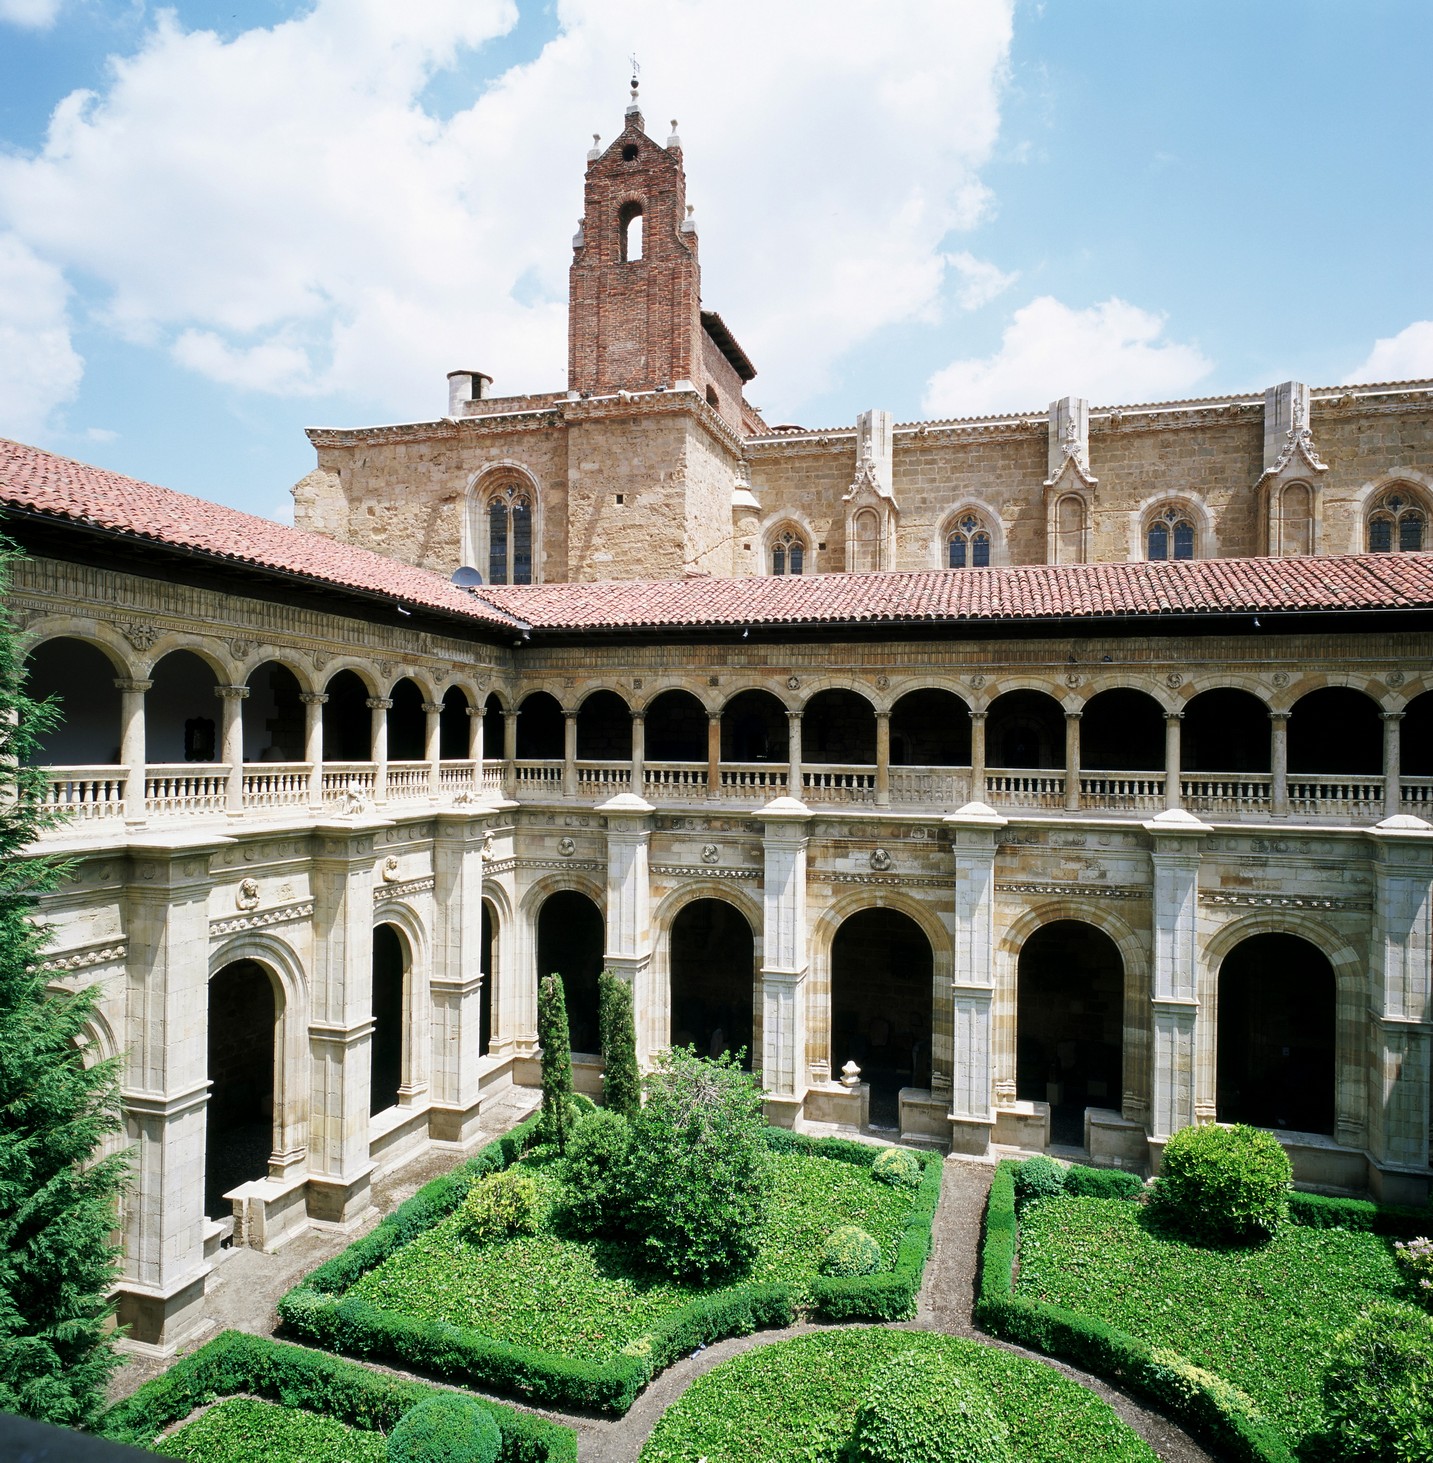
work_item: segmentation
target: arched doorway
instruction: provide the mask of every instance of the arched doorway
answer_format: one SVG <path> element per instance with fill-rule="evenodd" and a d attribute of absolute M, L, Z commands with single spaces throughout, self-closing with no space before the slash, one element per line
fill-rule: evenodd
<path fill-rule="evenodd" d="M 1120 1108 L 1122 1093 L 1124 963 L 1114 942 L 1100 930 L 1082 921 L 1066 919 L 1043 925 L 1023 943 L 1018 964 L 1017 1041 L 1017 1098 L 1050 1103 L 1052 1143 L 1083 1147 L 1084 1112 L 1087 1107 Z"/>
<path fill-rule="evenodd" d="M 479 1056 L 489 1055 L 492 1028 L 493 982 L 497 959 L 497 945 L 498 917 L 490 901 L 485 899 L 482 903 L 480 947 L 480 969 L 483 979 L 480 996 L 479 1013 Z"/>
<path fill-rule="evenodd" d="M 604 964 L 605 924 L 601 910 L 589 897 L 577 891 L 565 890 L 550 895 L 542 904 L 537 920 L 537 955 L 539 980 L 554 972 L 562 976 L 572 1052 L 587 1055 L 599 1055 L 598 980 Z"/>
<path fill-rule="evenodd" d="M 25 665 L 26 693 L 38 700 L 54 697 L 59 704 L 60 720 L 36 746 L 33 761 L 42 766 L 99 766 L 120 764 L 121 694 L 114 684 L 120 674 L 108 656 L 93 645 L 63 636 L 35 647 Z"/>
<path fill-rule="evenodd" d="M 863 1080 L 870 1084 L 870 1121 L 872 1126 L 890 1129 L 899 1126 L 898 1094 L 902 1087 L 928 1088 L 930 1084 L 933 954 L 927 937 L 911 917 L 894 910 L 872 907 L 849 916 L 836 932 L 831 955 L 831 1063 L 833 1076 L 839 1076 L 847 1061 L 856 1061 Z"/>
<path fill-rule="evenodd" d="M 698 1054 L 715 1058 L 724 1051 L 743 1052 L 742 1067 L 751 1071 L 755 966 L 755 946 L 752 928 L 740 910 L 721 899 L 698 899 L 682 908 L 672 922 L 670 936 L 670 1039 L 673 1046 L 694 1046 Z"/>
<path fill-rule="evenodd" d="M 397 1105 L 402 1080 L 404 1019 L 404 987 L 409 965 L 406 942 L 396 927 L 385 923 L 374 927 L 372 939 L 372 1004 L 374 1024 L 371 1042 L 370 1116 Z"/>
<path fill-rule="evenodd" d="M 1245 939 L 1226 956 L 1219 971 L 1217 1021 L 1217 1119 L 1279 1130 L 1333 1135 L 1335 1119 L 1336 980 L 1330 962 L 1313 943 L 1289 933 L 1263 933 Z"/>
<path fill-rule="evenodd" d="M 274 1078 L 278 1010 L 274 984 L 266 968 L 254 960 L 242 959 L 223 966 L 209 981 L 207 1023 L 207 1075 L 211 1085 L 206 1110 L 204 1213 L 213 1220 L 228 1217 L 233 1211 L 223 1196 L 240 1184 L 265 1177 L 274 1143 Z"/>

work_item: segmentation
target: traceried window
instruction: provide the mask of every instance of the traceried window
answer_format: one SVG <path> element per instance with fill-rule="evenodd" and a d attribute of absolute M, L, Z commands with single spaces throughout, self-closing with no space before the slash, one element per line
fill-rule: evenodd
<path fill-rule="evenodd" d="M 1426 516 L 1422 507 L 1405 492 L 1395 489 L 1383 495 L 1376 501 L 1368 519 L 1368 550 L 1373 553 L 1418 552 L 1425 548 Z"/>
<path fill-rule="evenodd" d="M 981 519 L 973 514 L 964 514 L 948 533 L 946 545 L 947 567 L 952 569 L 988 567 L 991 561 L 991 535 Z"/>
<path fill-rule="evenodd" d="M 516 483 L 495 489 L 487 504 L 488 550 L 488 582 L 494 584 L 531 584 L 533 579 L 533 514 L 531 497 L 527 488 Z"/>
<path fill-rule="evenodd" d="M 805 571 L 806 547 L 800 536 L 788 528 L 777 534 L 772 544 L 771 555 L 771 571 L 773 575 L 800 575 Z"/>
<path fill-rule="evenodd" d="M 1192 560 L 1195 556 L 1196 535 L 1194 522 L 1187 512 L 1176 507 L 1163 509 L 1150 523 L 1146 533 L 1146 550 L 1148 560 Z"/>

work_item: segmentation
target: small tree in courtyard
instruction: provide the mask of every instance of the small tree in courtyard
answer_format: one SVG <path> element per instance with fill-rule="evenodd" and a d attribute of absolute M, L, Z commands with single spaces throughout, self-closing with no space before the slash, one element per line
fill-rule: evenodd
<path fill-rule="evenodd" d="M 563 981 L 558 973 L 541 979 L 538 996 L 538 1036 L 542 1054 L 542 1103 L 541 1140 L 557 1145 L 559 1152 L 565 1152 L 569 1135 L 574 1121 L 570 1039 Z"/>
<path fill-rule="evenodd" d="M 632 991 L 628 983 L 609 971 L 603 971 L 599 981 L 599 1020 L 604 1068 L 603 1088 L 605 1105 L 608 1109 L 629 1117 L 636 1113 L 641 1104 L 641 1087 L 637 1061 Z"/>
<path fill-rule="evenodd" d="M 116 1362 L 106 1333 L 118 1252 L 111 1243 L 117 1200 L 128 1170 L 125 1155 L 97 1156 L 105 1137 L 120 1129 L 117 1061 L 84 1064 L 80 1047 L 98 995 L 94 989 L 74 993 L 50 990 L 39 960 L 45 937 L 31 919 L 38 896 L 55 886 L 63 869 L 51 860 L 23 856 L 47 820 L 42 804 L 43 772 L 28 765 L 44 732 L 58 720 L 57 709 L 25 695 L 15 635 L 7 614 L 0 608 L 0 1409 L 76 1428 L 92 1421 L 103 1401 L 104 1385 Z M 0 607 L 4 603 L 12 550 L 0 539 Z"/>

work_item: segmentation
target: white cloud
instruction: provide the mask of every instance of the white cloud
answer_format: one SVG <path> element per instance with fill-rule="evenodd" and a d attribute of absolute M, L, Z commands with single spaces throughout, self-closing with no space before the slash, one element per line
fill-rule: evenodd
<path fill-rule="evenodd" d="M 288 498 L 273 505 L 267 513 L 262 516 L 287 526 L 293 526 L 295 518 L 294 501 Z"/>
<path fill-rule="evenodd" d="M 946 255 L 946 263 L 962 280 L 955 297 L 963 310 L 976 310 L 990 302 L 1011 287 L 1018 278 L 1018 272 L 1006 273 L 987 261 L 979 260 L 967 252 Z"/>
<path fill-rule="evenodd" d="M 1046 295 L 1017 310 L 1003 333 L 999 350 L 989 357 L 958 359 L 931 377 L 924 400 L 925 411 L 934 416 L 967 416 L 1014 410 L 1034 410 L 1063 395 L 1083 396 L 1095 403 L 1165 399 L 1185 394 L 1212 369 L 1212 363 L 1194 346 L 1163 339 L 1165 318 L 1113 297 L 1088 309 L 1076 310 Z"/>
<path fill-rule="evenodd" d="M 28 29 L 46 30 L 53 25 L 61 7 L 62 0 L 0 0 L 0 21 Z"/>
<path fill-rule="evenodd" d="M 0 435 L 29 439 L 41 435 L 52 412 L 74 396 L 82 376 L 83 362 L 72 346 L 66 308 L 68 291 L 60 269 L 36 256 L 15 234 L 0 234 Z"/>
<path fill-rule="evenodd" d="M 1368 357 L 1342 379 L 1350 383 L 1402 381 L 1433 377 L 1433 321 L 1418 321 L 1410 324 L 1395 336 L 1377 339 Z"/>
<path fill-rule="evenodd" d="M 83 435 L 87 440 L 97 443 L 106 444 L 116 441 L 120 435 L 116 430 L 93 426 L 86 429 Z"/>
<path fill-rule="evenodd" d="M 594 128 L 610 139 L 622 125 L 628 50 L 640 46 L 648 132 L 664 141 L 670 116 L 680 117 L 709 305 L 722 310 L 762 371 L 759 401 L 783 410 L 822 389 L 825 364 L 894 320 L 932 317 L 949 282 L 963 302 L 995 287 L 1000 271 L 944 252 L 947 235 L 976 223 L 989 203 L 979 175 L 997 137 L 1012 0 L 891 0 L 873 26 L 868 0 L 828 0 L 814 25 L 810 8 L 750 0 L 559 0 L 559 33 L 533 61 L 507 71 L 465 110 L 441 120 L 419 101 L 432 76 L 515 24 L 511 0 L 436 0 L 404 8 L 383 0 L 321 0 L 301 17 L 224 40 L 162 12 L 138 53 L 115 61 L 100 93 L 76 92 L 58 106 L 39 154 L 0 156 L 0 215 L 36 252 L 98 288 L 105 322 L 129 339 L 164 348 L 186 367 L 236 389 L 345 395 L 390 418 L 442 411 L 445 373 L 456 364 L 490 369 L 504 393 L 564 385 L 568 242 L 580 211 L 583 161 Z"/>

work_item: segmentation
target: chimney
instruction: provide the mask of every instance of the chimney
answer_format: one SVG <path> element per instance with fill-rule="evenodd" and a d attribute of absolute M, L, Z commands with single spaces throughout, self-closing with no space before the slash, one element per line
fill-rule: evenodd
<path fill-rule="evenodd" d="M 468 370 L 448 372 L 448 416 L 453 417 L 461 415 L 463 406 L 472 401 L 487 399 L 490 394 L 492 378 L 484 373 Z"/>

